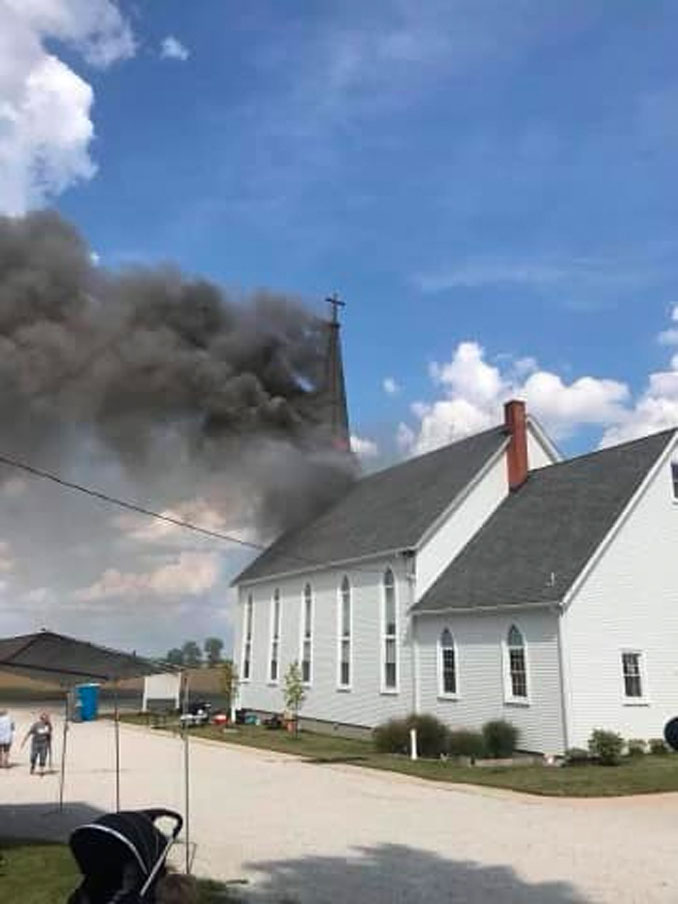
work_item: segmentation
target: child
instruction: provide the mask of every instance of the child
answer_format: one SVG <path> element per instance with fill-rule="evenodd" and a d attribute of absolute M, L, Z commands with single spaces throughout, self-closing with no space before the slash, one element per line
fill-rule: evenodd
<path fill-rule="evenodd" d="M 0 709 L 0 768 L 9 768 L 9 756 L 12 743 L 15 726 L 6 709 Z"/>

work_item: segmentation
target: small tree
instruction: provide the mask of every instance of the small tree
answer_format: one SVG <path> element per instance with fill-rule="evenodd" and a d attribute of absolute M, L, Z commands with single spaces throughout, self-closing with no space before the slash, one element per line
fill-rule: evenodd
<path fill-rule="evenodd" d="M 220 663 L 224 644 L 222 640 L 216 637 L 208 637 L 204 642 L 203 646 L 208 665 L 213 668 Z"/>
<path fill-rule="evenodd" d="M 184 655 L 182 649 L 178 648 L 173 648 L 168 651 L 166 656 L 166 660 L 170 665 L 177 666 L 182 666 L 184 663 Z"/>
<path fill-rule="evenodd" d="M 290 665 L 284 677 L 284 684 L 283 691 L 285 708 L 292 713 L 295 729 L 295 733 L 298 732 L 298 714 L 305 698 L 305 694 L 301 671 L 298 661 L 294 661 Z"/>
<path fill-rule="evenodd" d="M 202 662 L 202 656 L 201 649 L 195 641 L 187 641 L 182 645 L 183 665 L 190 667 L 199 667 Z"/>
<path fill-rule="evenodd" d="M 231 720 L 233 723 L 235 714 L 234 712 L 238 693 L 239 683 L 239 677 L 236 665 L 232 660 L 226 660 L 221 664 L 220 675 L 220 682 L 222 692 L 226 698 Z"/>

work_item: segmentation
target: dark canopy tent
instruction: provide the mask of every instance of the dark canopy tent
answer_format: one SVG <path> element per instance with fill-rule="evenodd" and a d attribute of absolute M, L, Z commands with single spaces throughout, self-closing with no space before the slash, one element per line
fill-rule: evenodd
<path fill-rule="evenodd" d="M 167 670 L 135 655 L 117 651 L 46 630 L 0 640 L 0 669 L 36 679 L 50 682 L 68 689 L 87 681 L 111 682 L 158 673 Z"/>
<path fill-rule="evenodd" d="M 77 685 L 88 682 L 117 682 L 124 679 L 156 674 L 168 670 L 133 654 L 124 653 L 49 631 L 44 630 L 36 633 L 0 639 L 0 670 L 51 683 L 61 687 L 67 692 Z M 116 809 L 120 809 L 120 758 L 118 710 L 116 697 L 115 713 Z M 68 722 L 68 704 L 65 713 L 59 796 L 59 807 L 63 808 Z"/>

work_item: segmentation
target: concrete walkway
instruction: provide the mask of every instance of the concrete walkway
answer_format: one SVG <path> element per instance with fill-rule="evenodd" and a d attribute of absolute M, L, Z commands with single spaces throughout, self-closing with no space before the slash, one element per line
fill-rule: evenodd
<path fill-rule="evenodd" d="M 678 899 L 678 794 L 606 800 L 563 801 L 429 783 L 407 777 L 346 766 L 309 764 L 282 755 L 194 740 L 191 745 L 192 837 L 197 844 L 195 871 L 218 879 L 249 879 L 248 893 L 254 900 L 279 900 L 283 895 L 314 904 L 421 902 L 521 902 L 527 904 L 674 902 Z M 70 765 L 66 796 L 73 806 L 65 818 L 53 813 L 58 783 L 56 774 L 40 778 L 28 775 L 25 751 L 20 765 L 0 775 L 0 834 L 65 837 L 73 823 L 114 807 L 113 726 L 109 721 L 72 726 L 69 736 Z M 122 807 L 165 806 L 183 811 L 183 746 L 178 738 L 122 726 Z"/>

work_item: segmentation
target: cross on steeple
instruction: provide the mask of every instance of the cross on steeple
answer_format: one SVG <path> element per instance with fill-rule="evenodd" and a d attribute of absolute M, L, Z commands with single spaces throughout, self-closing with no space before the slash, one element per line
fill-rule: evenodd
<path fill-rule="evenodd" d="M 336 292 L 324 300 L 332 306 L 332 317 L 331 321 L 334 325 L 338 323 L 338 308 L 346 306 L 346 303 L 340 299 Z"/>

